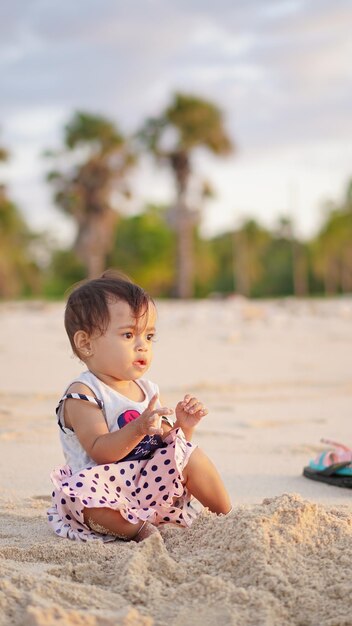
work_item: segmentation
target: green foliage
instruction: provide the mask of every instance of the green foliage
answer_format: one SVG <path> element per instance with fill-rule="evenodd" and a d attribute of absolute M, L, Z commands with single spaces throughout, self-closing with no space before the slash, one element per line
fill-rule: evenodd
<path fill-rule="evenodd" d="M 8 196 L 5 186 L 0 185 L 0 298 L 26 297 L 38 293 L 40 288 L 40 278 L 39 269 L 34 260 L 31 248 L 31 244 L 34 238 L 17 207 Z M 9 153 L 4 147 L 0 145 L 0 162 L 6 161 L 9 157 Z"/>
<path fill-rule="evenodd" d="M 289 239 L 282 237 L 263 228 L 254 220 L 248 220 L 242 228 L 233 233 L 225 233 L 216 237 L 211 241 L 212 255 L 216 263 L 216 271 L 209 284 L 210 292 L 220 294 L 241 293 L 253 297 L 263 297 L 289 295 L 293 294 L 292 243 Z"/>
<path fill-rule="evenodd" d="M 222 112 L 212 103 L 195 96 L 180 93 L 176 93 L 172 102 L 165 112 L 165 121 L 178 130 L 178 144 L 176 149 L 188 151 L 200 146 L 205 146 L 215 154 L 224 155 L 230 153 L 232 150 L 231 142 L 223 127 Z"/>
<path fill-rule="evenodd" d="M 19 297 L 26 297 L 38 293 L 40 289 L 40 276 L 39 269 L 34 260 L 31 250 L 31 244 L 34 237 L 30 232 L 25 222 L 21 216 L 16 206 L 8 197 L 4 187 L 0 187 L 0 297 L 10 298 Z"/>
<path fill-rule="evenodd" d="M 78 111 L 72 118 L 64 129 L 65 163 L 50 172 L 47 178 L 54 188 L 54 199 L 59 208 L 74 218 L 77 228 L 77 235 L 74 247 L 78 258 L 85 267 L 86 275 L 90 278 L 100 275 L 106 264 L 106 259 L 112 244 L 112 235 L 117 217 L 117 213 L 112 205 L 112 195 L 119 193 L 124 196 L 129 192 L 126 182 L 126 174 L 134 162 L 134 157 L 126 140 L 120 133 L 112 122 L 102 117 Z M 66 160 L 73 164 L 68 170 Z"/>
<path fill-rule="evenodd" d="M 134 280 L 139 283 L 154 296 L 170 296 L 174 279 L 175 257 L 175 238 L 174 234 L 165 222 L 165 212 L 161 207 L 153 206 L 148 206 L 145 212 L 129 218 L 120 218 L 116 229 L 113 249 L 109 257 L 108 265 L 119 268 Z"/>
<path fill-rule="evenodd" d="M 9 152 L 8 151 L 4 146 L 0 145 L 0 162 L 4 162 L 8 160 L 9 156 Z"/>
<path fill-rule="evenodd" d="M 270 244 L 270 233 L 258 224 L 253 218 L 245 222 L 240 230 L 234 233 L 234 255 L 235 277 L 236 292 L 246 296 L 257 295 L 257 287 L 263 279 L 265 275 L 264 257 Z"/>
<path fill-rule="evenodd" d="M 204 147 L 216 155 L 226 156 L 235 149 L 224 126 L 222 111 L 211 102 L 192 95 L 176 93 L 167 108 L 157 117 L 148 119 L 137 135 L 145 147 L 156 157 L 165 159 L 171 166 L 179 179 L 177 169 L 186 162 L 189 168 L 190 153 L 196 148 Z"/>
<path fill-rule="evenodd" d="M 234 236 L 232 232 L 227 232 L 213 238 L 209 243 L 212 257 L 215 261 L 215 270 L 212 278 L 209 284 L 209 292 L 219 294 L 229 294 L 235 292 L 234 259 Z"/>
<path fill-rule="evenodd" d="M 116 128 L 115 125 L 104 117 L 83 112 L 76 112 L 65 128 L 65 143 L 68 149 L 73 149 L 79 146 L 85 146 L 89 145 L 93 151 L 97 153 L 106 154 L 122 146 L 124 142 L 123 137 Z"/>
<path fill-rule="evenodd" d="M 44 275 L 43 288 L 43 295 L 50 299 L 59 299 L 63 297 L 68 288 L 75 283 L 84 279 L 86 275 L 84 267 L 73 250 L 55 250 L 52 256 L 51 262 Z"/>
<path fill-rule="evenodd" d="M 6 149 L 0 146 L 0 161 L 4 162 L 5 161 L 6 161 L 8 157 L 8 153 Z"/>
<path fill-rule="evenodd" d="M 159 160 L 161 156 L 171 169 L 176 183 L 177 197 L 171 209 L 148 205 L 142 214 L 123 218 L 112 206 L 112 195 L 116 199 L 128 194 L 127 175 L 135 160 L 128 141 L 112 122 L 103 117 L 82 112 L 75 113 L 64 129 L 63 153 L 50 154 L 56 161 L 54 170 L 48 175 L 58 206 L 76 221 L 77 237 L 73 250 L 55 250 L 48 266 L 41 272 L 35 260 L 38 236 L 31 232 L 15 204 L 10 200 L 4 187 L 0 186 L 0 297 L 30 297 L 41 292 L 47 298 L 61 298 L 69 286 L 89 275 L 98 275 L 107 266 L 118 267 L 147 289 L 153 296 L 170 297 L 176 292 L 183 297 L 238 293 L 251 297 L 274 297 L 305 294 L 305 285 L 309 285 L 310 295 L 321 294 L 352 293 L 352 178 L 349 183 L 342 204 L 330 203 L 326 205 L 324 221 L 318 233 L 308 243 L 293 237 L 293 224 L 287 219 L 281 219 L 279 227 L 270 231 L 255 220 L 249 219 L 234 232 L 227 232 L 207 240 L 201 238 L 198 230 L 200 210 L 204 199 L 212 195 L 211 183 L 205 180 L 192 207 L 188 205 L 187 196 L 195 149 L 204 147 L 216 154 L 228 154 L 233 146 L 224 129 L 221 111 L 213 104 L 195 96 L 177 93 L 161 115 L 146 122 L 140 134 L 146 146 Z M 8 151 L 0 145 L 0 162 L 8 158 Z"/>
<path fill-rule="evenodd" d="M 292 258 L 292 242 L 287 239 L 274 237 L 271 240 L 262 258 L 262 262 L 264 270 L 264 275 L 260 281 L 254 285 L 253 291 L 253 295 L 257 297 L 272 297 L 292 295 L 294 292 Z"/>
<path fill-rule="evenodd" d="M 347 193 L 345 204 L 340 208 L 333 205 L 328 206 L 326 219 L 319 233 L 311 243 L 311 254 L 313 270 L 315 274 L 324 284 L 326 293 L 352 292 L 352 215 L 350 195 L 350 191 L 351 187 L 349 186 Z"/>
<path fill-rule="evenodd" d="M 217 155 L 227 155 L 233 150 L 233 146 L 224 126 L 222 112 L 212 103 L 193 95 L 176 93 L 167 108 L 157 117 L 147 120 L 139 133 L 139 137 L 150 152 L 157 160 L 166 162 L 170 168 L 174 178 L 176 190 L 176 201 L 174 207 L 174 218 L 177 252 L 176 259 L 175 286 L 174 291 L 178 297 L 193 297 L 195 285 L 197 290 L 202 293 L 203 289 L 196 277 L 195 249 L 191 242 L 196 241 L 197 237 L 196 233 L 198 222 L 197 214 L 202 207 L 202 201 L 212 193 L 210 182 L 206 181 L 203 185 L 198 201 L 198 206 L 190 207 L 187 200 L 190 178 L 193 173 L 192 156 L 196 148 L 205 148 Z M 197 285 L 193 284 L 196 278 Z"/>
<path fill-rule="evenodd" d="M 212 290 L 211 286 L 218 269 L 218 260 L 213 252 L 212 243 L 210 240 L 206 240 L 201 238 L 195 229 L 194 234 L 195 264 L 194 294 L 196 298 L 207 297 Z"/>
<path fill-rule="evenodd" d="M 292 238 L 293 225 L 287 220 L 281 220 L 279 227 L 271 232 L 254 220 L 247 220 L 236 232 L 227 232 L 207 240 L 201 238 L 194 227 L 193 235 L 195 256 L 195 297 L 206 297 L 212 294 L 244 293 L 251 297 L 276 297 L 293 295 L 295 290 L 294 275 L 295 251 L 299 250 L 306 260 L 306 278 L 312 295 L 327 291 L 332 293 L 352 291 L 352 212 L 349 204 L 346 200 L 341 208 L 331 204 L 327 209 L 325 222 L 316 237 L 310 242 L 297 241 Z M 165 208 L 156 206 L 147 206 L 144 212 L 136 216 L 120 218 L 115 228 L 113 249 L 108 258 L 108 265 L 119 268 L 147 289 L 153 296 L 168 297 L 172 295 L 175 276 L 176 244 L 176 235 L 166 220 L 167 212 Z M 83 278 L 84 270 L 72 252 L 60 252 L 53 257 L 50 279 L 45 282 L 45 293 L 51 297 L 61 295 L 69 285 Z"/>

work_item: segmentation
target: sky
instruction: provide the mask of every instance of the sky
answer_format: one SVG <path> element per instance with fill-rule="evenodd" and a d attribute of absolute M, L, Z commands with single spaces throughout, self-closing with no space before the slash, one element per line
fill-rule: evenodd
<path fill-rule="evenodd" d="M 60 245 L 68 244 L 74 236 L 73 224 L 53 205 L 52 191 L 44 177 L 52 166 L 43 156 L 44 149 L 61 147 L 64 126 L 76 110 L 107 116 L 126 134 L 135 132 L 148 117 L 160 114 L 176 92 L 195 94 L 216 104 L 223 113 L 225 126 L 237 149 L 226 159 L 216 158 L 205 151 L 196 155 L 194 165 L 197 174 L 211 181 L 216 196 L 203 207 L 202 232 L 208 236 L 236 227 L 247 217 L 253 217 L 266 226 L 273 228 L 281 216 L 292 217 L 298 236 L 311 237 L 323 220 L 325 203 L 329 200 L 341 202 L 352 173 L 352 0 L 127 0 L 64 0 L 54 3 L 43 0 L 4 0 L 0 6 L 0 143 L 11 152 L 11 161 L 0 169 L 0 181 L 5 183 L 32 228 L 49 232 Z M 167 170 L 144 156 L 133 175 L 134 199 L 126 211 L 139 210 L 148 202 L 172 203 L 174 196 L 173 180 Z"/>

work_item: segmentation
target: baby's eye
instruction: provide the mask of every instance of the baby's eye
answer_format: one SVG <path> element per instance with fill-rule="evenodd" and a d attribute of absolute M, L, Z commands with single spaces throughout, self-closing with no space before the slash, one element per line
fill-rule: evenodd
<path fill-rule="evenodd" d="M 149 333 L 147 336 L 147 340 L 149 341 L 153 341 L 155 338 L 155 333 Z"/>
<path fill-rule="evenodd" d="M 133 333 L 129 332 L 127 332 L 122 335 L 127 339 L 131 339 L 133 337 Z"/>

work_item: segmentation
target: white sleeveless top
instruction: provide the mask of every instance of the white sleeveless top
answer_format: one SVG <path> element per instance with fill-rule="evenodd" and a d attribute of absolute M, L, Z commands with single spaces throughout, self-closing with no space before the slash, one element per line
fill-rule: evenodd
<path fill-rule="evenodd" d="M 143 391 L 145 398 L 140 402 L 134 401 L 116 391 L 97 378 L 94 374 L 87 370 L 83 372 L 74 380 L 69 385 L 60 401 L 56 410 L 60 432 L 60 439 L 66 462 L 70 467 L 73 474 L 85 468 L 96 466 L 97 464 L 87 453 L 81 445 L 74 431 L 66 427 L 64 421 L 64 405 L 67 398 L 71 397 L 95 403 L 101 408 L 109 431 L 113 432 L 120 429 L 130 421 L 134 420 L 147 408 L 148 404 L 155 393 L 159 393 L 159 387 L 154 383 L 145 379 L 139 379 L 135 381 Z M 125 457 L 121 461 L 136 459 L 146 459 L 151 457 L 154 450 L 159 447 L 163 447 L 163 441 L 159 435 L 146 435 L 136 447 Z M 72 394 L 67 393 L 70 386 L 77 382 L 83 383 L 90 389 L 93 397 L 89 397 L 83 394 Z M 173 427 L 173 420 L 163 415 L 163 419 Z M 160 406 L 159 400 L 156 406 Z"/>

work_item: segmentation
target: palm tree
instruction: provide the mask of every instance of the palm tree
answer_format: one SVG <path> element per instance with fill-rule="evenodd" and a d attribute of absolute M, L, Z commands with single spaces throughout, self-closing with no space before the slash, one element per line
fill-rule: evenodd
<path fill-rule="evenodd" d="M 72 164 L 67 168 L 62 164 L 61 169 L 49 173 L 48 179 L 54 186 L 56 203 L 66 213 L 73 217 L 77 225 L 77 234 L 74 246 L 77 255 L 86 267 L 87 277 L 92 278 L 98 276 L 104 269 L 106 257 L 112 246 L 114 229 L 118 215 L 112 206 L 112 198 L 114 194 L 129 195 L 125 176 L 134 163 L 135 159 L 126 140 L 112 122 L 103 117 L 82 112 L 76 112 L 64 129 L 64 150 L 62 154 L 47 153 L 48 156 L 60 157 Z"/>
<path fill-rule="evenodd" d="M 234 233 L 234 271 L 236 287 L 236 292 L 246 297 L 253 295 L 253 288 L 260 280 L 264 274 L 265 268 L 263 261 L 264 255 L 270 244 L 270 233 L 265 229 L 254 219 L 248 219 L 242 224 L 241 228 Z"/>
<path fill-rule="evenodd" d="M 29 230 L 16 205 L 9 199 L 5 187 L 0 184 L 0 297 L 10 298 L 37 293 L 40 288 L 40 277 L 38 267 L 34 260 L 32 246 L 36 238 Z"/>
<path fill-rule="evenodd" d="M 162 160 L 170 166 L 175 180 L 177 197 L 172 217 L 172 221 L 176 230 L 177 236 L 176 269 L 176 296 L 183 298 L 191 297 L 193 293 L 193 274 L 194 270 L 193 253 L 194 231 L 199 219 L 199 212 L 191 209 L 189 199 L 189 185 L 192 172 L 192 157 L 196 149 L 204 147 L 217 155 L 228 155 L 232 150 L 231 142 L 224 128 L 222 114 L 214 104 L 195 96 L 177 93 L 170 104 L 160 116 L 147 120 L 139 135 L 145 145 L 158 161 Z M 205 197 L 209 192 L 209 186 L 206 182 L 203 189 Z"/>
<path fill-rule="evenodd" d="M 325 285 L 325 290 L 328 295 L 334 294 L 340 292 L 352 292 L 352 254 L 351 250 L 352 232 L 352 215 L 349 195 L 346 195 L 346 201 L 341 208 L 331 203 L 326 207 L 328 210 L 326 220 L 317 236 L 312 244 L 313 265 L 316 275 L 324 281 Z"/>
<path fill-rule="evenodd" d="M 306 251 L 302 243 L 295 234 L 294 221 L 289 217 L 281 217 L 279 220 L 277 235 L 285 238 L 290 242 L 291 250 L 293 287 L 294 295 L 297 297 L 303 297 L 308 295 L 308 267 L 306 255 Z"/>
<path fill-rule="evenodd" d="M 0 147 L 0 162 L 3 162 L 7 160 L 8 158 L 8 153 L 6 149 L 1 146 Z"/>
<path fill-rule="evenodd" d="M 36 237 L 30 232 L 26 223 L 16 205 L 10 200 L 5 185 L 0 184 L 0 297 L 11 298 L 17 297 L 24 294 L 37 293 L 40 287 L 39 272 L 37 265 L 34 261 L 31 246 Z M 0 162 L 5 162 L 9 157 L 8 151 L 0 145 Z"/>

